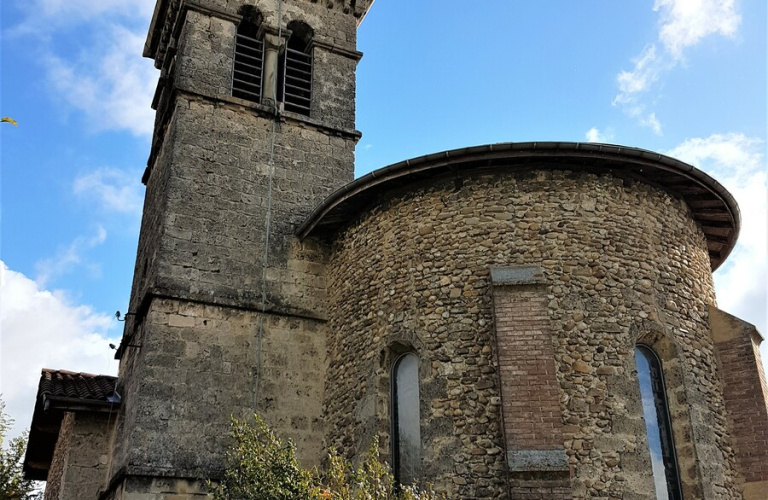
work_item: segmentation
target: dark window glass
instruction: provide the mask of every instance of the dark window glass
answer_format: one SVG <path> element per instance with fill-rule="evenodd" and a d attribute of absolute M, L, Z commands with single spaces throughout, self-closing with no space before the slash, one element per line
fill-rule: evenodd
<path fill-rule="evenodd" d="M 642 400 L 643 411 L 651 457 L 653 476 L 658 500 L 681 500 L 682 498 L 666 395 L 660 361 L 654 352 L 646 346 L 638 345 L 635 350 L 635 358 Z"/>
<path fill-rule="evenodd" d="M 396 483 L 403 485 L 413 485 L 419 476 L 421 457 L 419 380 L 418 373 L 419 358 L 413 353 L 400 357 L 394 366 L 393 375 L 393 427 L 392 431 L 393 453 L 393 466 Z"/>

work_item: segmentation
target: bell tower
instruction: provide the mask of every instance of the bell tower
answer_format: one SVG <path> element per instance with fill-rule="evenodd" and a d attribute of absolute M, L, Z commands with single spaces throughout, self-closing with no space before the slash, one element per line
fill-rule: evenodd
<path fill-rule="evenodd" d="M 192 498 L 198 490 L 196 480 L 221 474 L 230 415 L 242 418 L 258 411 L 280 434 L 294 439 L 304 464 L 317 464 L 322 456 L 323 425 L 321 416 L 326 364 L 325 249 L 316 242 L 300 242 L 293 233 L 324 198 L 353 179 L 355 145 L 360 136 L 355 126 L 355 67 L 361 56 L 356 50 L 356 29 L 372 1 L 262 0 L 158 0 L 143 53 L 161 72 L 152 106 L 157 111 L 151 151 L 142 181 L 147 189 L 129 311 L 117 357 L 121 360 L 118 391 L 123 398 L 115 432 L 107 490 L 101 498 L 159 498 L 170 493 Z"/>

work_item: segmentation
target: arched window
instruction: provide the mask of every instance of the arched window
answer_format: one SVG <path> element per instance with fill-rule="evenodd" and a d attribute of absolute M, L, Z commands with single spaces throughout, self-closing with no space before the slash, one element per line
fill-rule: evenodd
<path fill-rule="evenodd" d="M 638 344 L 635 349 L 635 358 L 642 400 L 643 414 L 646 426 L 657 500 L 682 500 L 681 489 L 668 406 L 667 401 L 661 364 L 656 354 L 647 346 Z"/>
<path fill-rule="evenodd" d="M 313 31 L 311 27 L 300 21 L 291 21 L 287 27 L 292 32 L 288 40 L 284 56 L 280 61 L 280 72 L 281 76 L 278 86 L 278 100 L 284 101 L 284 110 L 310 116 L 313 62 L 311 50 L 311 44 L 313 36 Z"/>
<path fill-rule="evenodd" d="M 264 46 L 263 41 L 259 36 L 259 27 L 262 21 L 262 15 L 253 6 L 244 6 L 239 10 L 243 18 L 237 29 L 235 48 L 232 92 L 233 96 L 255 102 L 260 102 L 262 93 L 262 82 L 264 58 Z"/>
<path fill-rule="evenodd" d="M 403 485 L 413 485 L 420 475 L 421 455 L 420 418 L 419 375 L 419 359 L 414 353 L 408 353 L 399 357 L 393 365 L 392 382 L 392 456 L 394 476 L 397 483 Z"/>

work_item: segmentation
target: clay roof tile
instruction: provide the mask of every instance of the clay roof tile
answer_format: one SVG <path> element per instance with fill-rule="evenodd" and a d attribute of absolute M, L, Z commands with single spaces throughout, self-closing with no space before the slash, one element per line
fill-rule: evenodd
<path fill-rule="evenodd" d="M 106 401 L 114 393 L 117 381 L 116 377 L 104 375 L 95 375 L 87 373 L 78 373 L 62 370 L 43 369 L 39 386 L 38 397 L 42 396 L 61 397 L 98 401 Z"/>

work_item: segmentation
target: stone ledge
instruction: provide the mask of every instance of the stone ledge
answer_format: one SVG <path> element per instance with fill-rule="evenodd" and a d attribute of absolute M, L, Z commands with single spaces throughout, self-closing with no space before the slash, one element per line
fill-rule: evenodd
<path fill-rule="evenodd" d="M 511 472 L 531 472 L 535 471 L 556 472 L 565 472 L 570 470 L 567 457 L 564 450 L 507 450 L 507 460 Z"/>
<path fill-rule="evenodd" d="M 546 280 L 542 268 L 538 266 L 512 266 L 508 267 L 495 267 L 490 270 L 492 283 L 496 286 L 517 285 L 545 284 Z"/>

